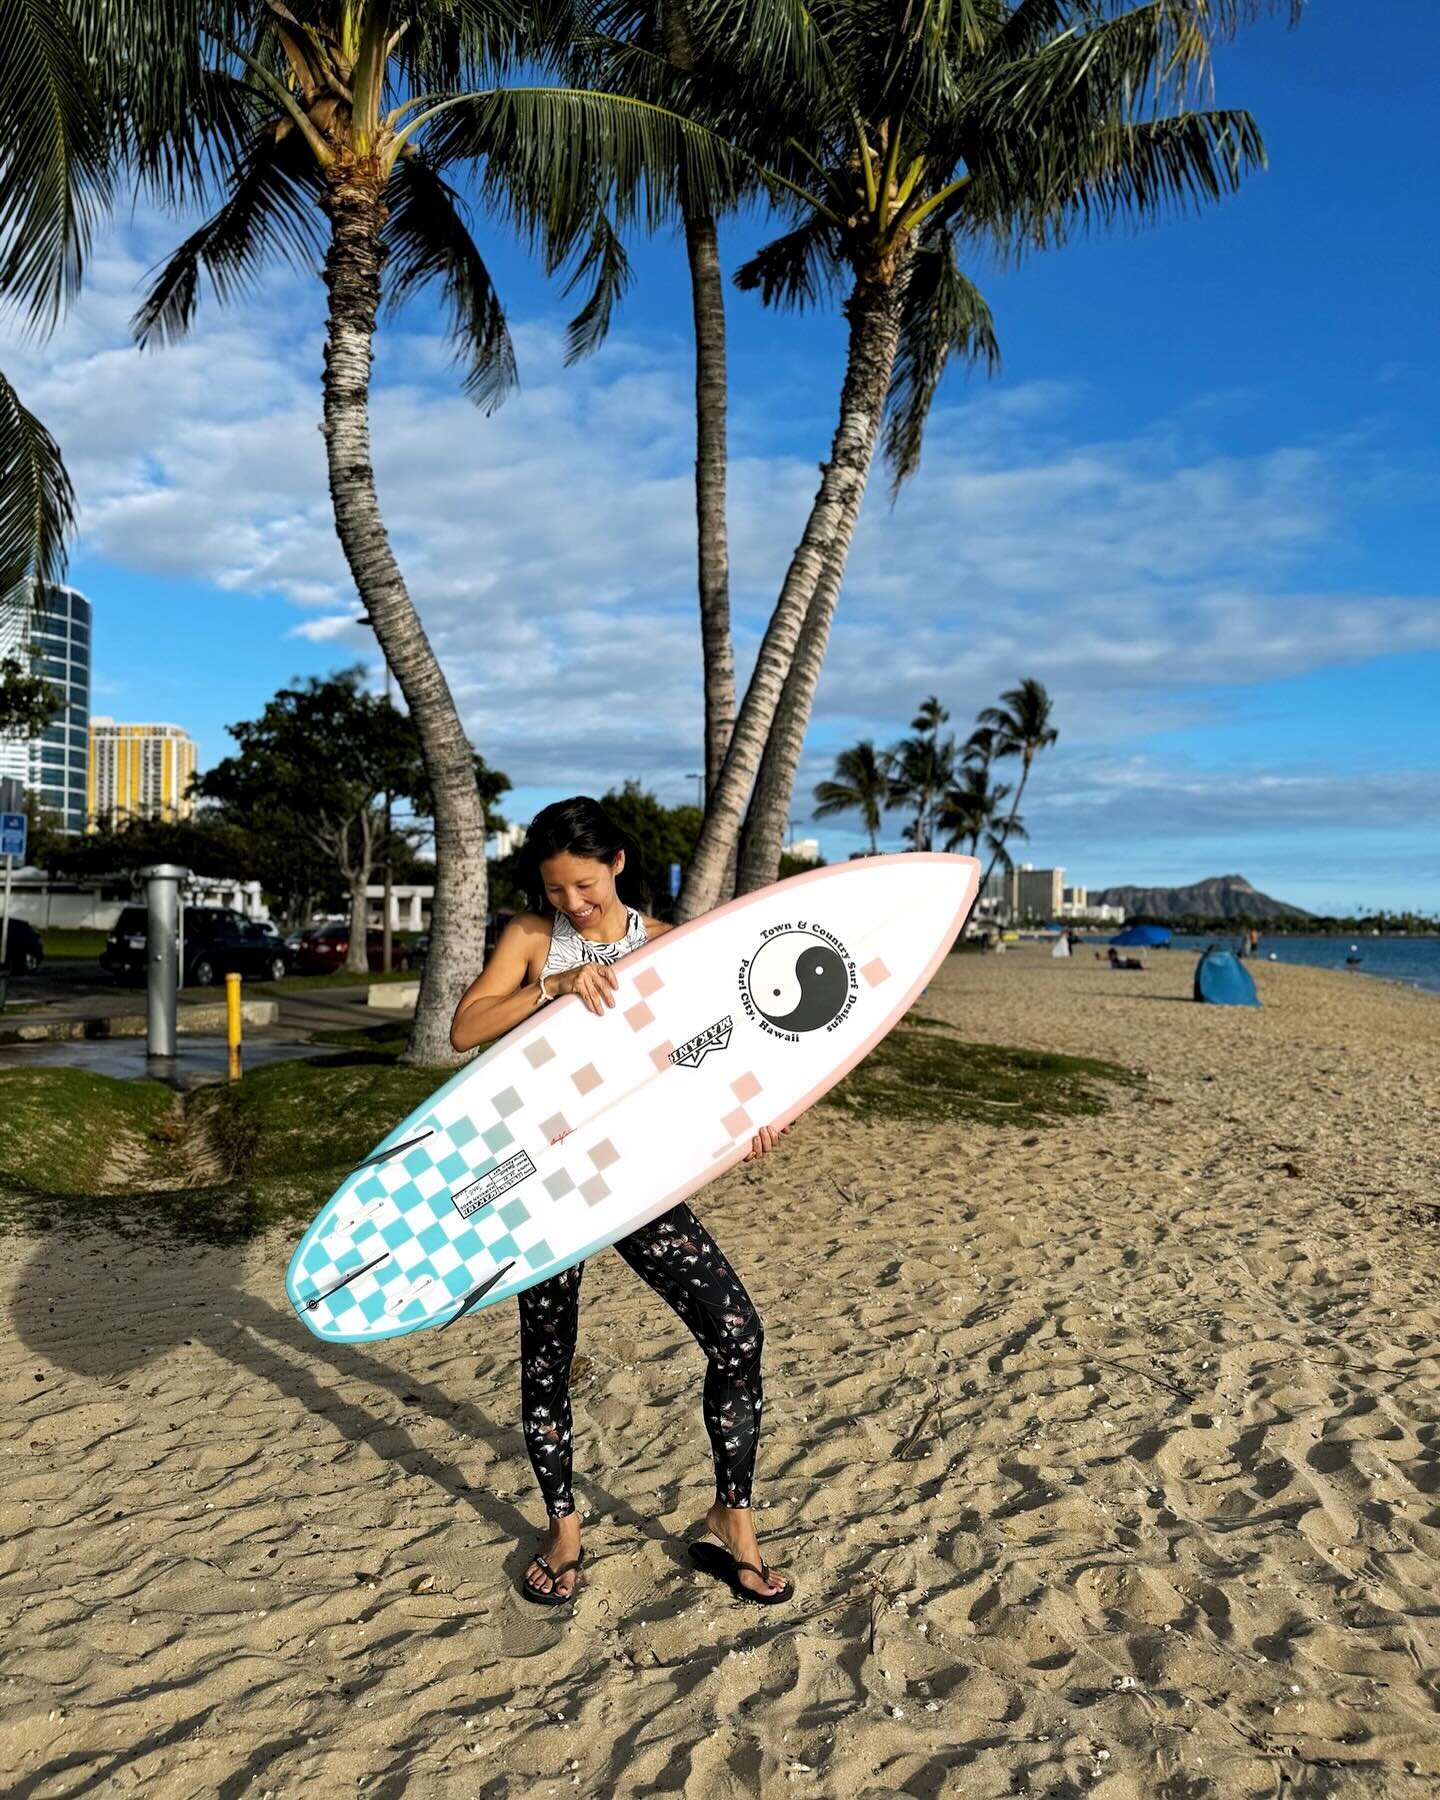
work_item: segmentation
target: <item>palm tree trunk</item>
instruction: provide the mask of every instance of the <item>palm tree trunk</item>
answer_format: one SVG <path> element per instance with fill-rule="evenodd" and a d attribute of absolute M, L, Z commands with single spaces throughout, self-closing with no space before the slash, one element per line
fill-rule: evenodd
<path fill-rule="evenodd" d="M 727 482 L 727 368 L 723 282 L 715 218 L 707 212 L 692 212 L 682 195 L 695 336 L 696 456 L 695 470 L 699 599 L 704 682 L 705 725 L 704 761 L 706 794 L 718 783 L 735 716 L 736 695 L 728 581 Z"/>
<path fill-rule="evenodd" d="M 369 439 L 368 395 L 383 254 L 380 233 L 384 215 L 378 176 L 362 168 L 333 176 L 326 199 L 332 232 L 324 270 L 329 302 L 323 395 L 329 483 L 339 538 L 362 602 L 417 727 L 434 804 L 436 870 L 430 945 L 406 1061 L 426 1067 L 450 1066 L 459 1060 L 449 1045 L 449 1027 L 458 998 L 483 964 L 487 894 L 484 811 L 476 783 L 472 753 L 443 672 L 421 624 L 388 541 L 376 494 Z"/>
<path fill-rule="evenodd" d="M 677 912 L 683 921 L 710 910 L 720 897 L 726 864 L 739 838 L 748 792 L 756 776 L 813 597 L 831 565 L 842 575 L 879 434 L 898 342 L 901 276 L 858 280 L 846 305 L 849 328 L 849 348 L 836 431 L 814 503 L 770 620 L 735 725 L 720 776 L 710 796 L 705 820 Z M 815 628 L 828 634 L 833 597 Z"/>
<path fill-rule="evenodd" d="M 741 836 L 735 891 L 741 894 L 751 893 L 777 879 L 793 789 L 843 574 L 843 562 L 840 568 L 828 567 L 810 603 L 767 741 Z"/>
<path fill-rule="evenodd" d="M 1023 753 L 1022 772 L 1010 813 L 1004 824 L 979 890 L 983 892 L 998 861 L 1008 838 L 1010 830 L 1018 814 L 1034 753 L 1028 749 Z"/>

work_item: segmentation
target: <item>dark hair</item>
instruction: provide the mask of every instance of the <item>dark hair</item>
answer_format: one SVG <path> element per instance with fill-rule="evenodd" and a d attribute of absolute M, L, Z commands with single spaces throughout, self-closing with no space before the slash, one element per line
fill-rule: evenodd
<path fill-rule="evenodd" d="M 595 860 L 612 867 L 622 850 L 627 862 L 617 881 L 617 893 L 628 905 L 643 906 L 648 898 L 643 864 L 634 844 L 592 797 L 576 796 L 544 807 L 530 823 L 520 858 L 525 884 L 539 912 L 550 912 L 539 865 L 547 859 L 561 854 Z"/>

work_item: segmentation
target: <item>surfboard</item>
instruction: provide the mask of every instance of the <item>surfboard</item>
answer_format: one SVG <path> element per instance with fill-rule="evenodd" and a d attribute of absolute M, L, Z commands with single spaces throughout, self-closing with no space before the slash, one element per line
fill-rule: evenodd
<path fill-rule="evenodd" d="M 831 1088 L 900 1020 L 950 949 L 977 895 L 980 871 L 975 859 L 933 852 L 871 857 L 807 872 L 735 900 L 664 935 L 617 963 L 616 1007 L 598 1018 L 571 995 L 541 1007 L 447 1081 L 347 1176 L 304 1234 L 288 1267 L 286 1293 L 306 1325 L 326 1342 L 366 1342 L 449 1325 L 568 1268 L 690 1196 L 745 1157 L 760 1125 L 787 1125 Z"/>

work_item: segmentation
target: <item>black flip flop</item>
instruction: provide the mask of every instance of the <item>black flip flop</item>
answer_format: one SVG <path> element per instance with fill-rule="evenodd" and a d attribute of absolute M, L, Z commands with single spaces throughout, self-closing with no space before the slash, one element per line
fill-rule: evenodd
<path fill-rule="evenodd" d="M 741 1571 L 750 1571 L 767 1581 L 773 1578 L 769 1565 L 763 1562 L 759 1565 L 740 1561 L 721 1546 L 704 1541 L 696 1541 L 688 1545 L 690 1557 L 704 1573 L 725 1584 L 738 1599 L 762 1606 L 772 1606 L 787 1602 L 794 1597 L 794 1584 L 786 1578 L 786 1586 L 778 1593 L 766 1594 L 747 1587 L 740 1579 Z"/>
<path fill-rule="evenodd" d="M 547 1561 L 543 1553 L 538 1551 L 532 1560 L 551 1578 L 552 1587 L 546 1591 L 536 1587 L 526 1578 L 522 1578 L 520 1589 L 523 1597 L 530 1603 L 547 1606 L 560 1606 L 572 1603 L 579 1591 L 581 1583 L 578 1576 L 570 1592 L 565 1594 L 557 1593 L 554 1586 L 562 1576 L 573 1570 L 579 1571 L 586 1559 L 583 1547 L 579 1556 L 554 1568 Z"/>

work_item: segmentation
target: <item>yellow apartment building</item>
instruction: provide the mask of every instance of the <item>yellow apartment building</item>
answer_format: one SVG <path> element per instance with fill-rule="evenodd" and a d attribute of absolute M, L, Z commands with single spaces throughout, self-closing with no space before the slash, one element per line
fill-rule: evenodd
<path fill-rule="evenodd" d="M 172 820 L 187 818 L 194 812 L 189 790 L 196 769 L 197 745 L 182 728 L 166 724 L 125 724 L 97 715 L 90 720 L 87 814 L 92 825 L 108 819 L 117 825 L 132 817 L 154 817 Z"/>

